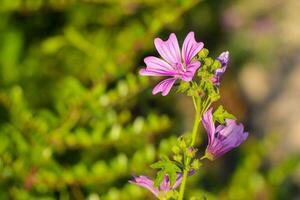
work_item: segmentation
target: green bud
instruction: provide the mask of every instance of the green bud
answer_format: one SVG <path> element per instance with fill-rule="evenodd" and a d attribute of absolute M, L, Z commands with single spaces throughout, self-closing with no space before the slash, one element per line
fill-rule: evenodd
<path fill-rule="evenodd" d="M 184 138 L 182 136 L 179 141 L 179 145 L 181 149 L 185 149 L 187 146 Z"/>
<path fill-rule="evenodd" d="M 215 70 L 221 67 L 221 62 L 219 60 L 215 60 L 211 66 L 211 69 L 214 70 Z"/>
<path fill-rule="evenodd" d="M 198 159 L 197 159 L 193 160 L 193 162 L 191 163 L 191 167 L 195 170 L 198 170 L 202 164 L 201 163 Z"/>
<path fill-rule="evenodd" d="M 208 66 L 211 66 L 214 62 L 215 61 L 211 58 L 209 57 L 204 59 L 204 64 Z"/>
<path fill-rule="evenodd" d="M 181 163 L 183 157 L 180 155 L 174 155 L 173 158 L 174 160 L 180 163 Z"/>
<path fill-rule="evenodd" d="M 195 150 L 191 147 L 190 147 L 186 149 L 186 155 L 189 157 L 193 158 L 195 156 L 196 150 Z"/>
<path fill-rule="evenodd" d="M 209 50 L 205 48 L 203 48 L 198 54 L 198 55 L 201 59 L 205 59 L 208 55 L 209 54 Z"/>
<path fill-rule="evenodd" d="M 211 101 L 214 102 L 220 99 L 220 94 L 216 93 L 215 93 L 211 95 L 210 94 Z"/>
<path fill-rule="evenodd" d="M 192 96 L 197 97 L 198 95 L 197 91 L 192 89 L 191 89 L 187 91 L 187 94 L 188 96 Z"/>
<path fill-rule="evenodd" d="M 177 146 L 173 146 L 172 149 L 173 153 L 176 154 L 180 153 L 180 148 Z"/>
<path fill-rule="evenodd" d="M 179 92 L 184 92 L 190 88 L 190 82 L 181 81 L 179 86 L 177 90 Z"/>
<path fill-rule="evenodd" d="M 205 64 L 201 66 L 201 70 L 198 70 L 197 75 L 197 76 L 202 77 L 204 77 L 207 72 L 206 73 L 207 67 Z"/>

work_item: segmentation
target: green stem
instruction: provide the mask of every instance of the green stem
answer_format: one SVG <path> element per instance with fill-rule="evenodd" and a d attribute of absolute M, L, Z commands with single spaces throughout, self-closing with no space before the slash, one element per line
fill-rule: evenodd
<path fill-rule="evenodd" d="M 196 100 L 196 110 L 195 108 L 196 114 L 195 119 L 192 132 L 192 139 L 191 146 L 193 147 L 195 143 L 197 135 L 199 124 L 201 120 L 201 108 L 200 110 L 201 104 L 201 99 L 198 97 Z"/>
<path fill-rule="evenodd" d="M 197 96 L 196 101 L 193 96 L 193 101 L 195 101 L 195 109 L 196 112 L 195 119 L 192 132 L 192 138 L 191 147 L 193 147 L 195 143 L 199 126 L 199 124 L 201 120 L 201 108 L 200 110 L 201 104 L 201 100 L 199 96 L 198 98 Z M 184 167 L 182 182 L 180 186 L 179 195 L 178 200 L 183 200 L 184 193 L 188 171 L 189 170 L 188 167 L 190 164 L 191 158 L 187 158 L 185 165 L 185 169 Z"/>
<path fill-rule="evenodd" d="M 188 172 L 189 171 L 185 169 L 183 173 L 182 184 L 181 182 L 180 188 L 178 200 L 183 200 L 184 192 L 187 178 Z"/>
<path fill-rule="evenodd" d="M 210 105 L 211 104 L 210 97 L 208 97 L 204 103 L 204 105 L 201 112 L 202 113 L 206 112 Z"/>
<path fill-rule="evenodd" d="M 197 106 L 196 101 L 194 96 L 192 96 L 192 98 L 195 110 L 197 113 L 197 108 L 198 110 Z"/>

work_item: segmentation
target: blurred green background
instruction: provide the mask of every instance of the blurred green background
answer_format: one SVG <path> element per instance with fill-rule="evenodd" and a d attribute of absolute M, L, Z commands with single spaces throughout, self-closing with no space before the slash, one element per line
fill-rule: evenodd
<path fill-rule="evenodd" d="M 0 193 L 0 200 L 8 199 L 117 200 L 153 199 L 152 195 L 144 189 L 128 183 L 132 175 L 146 174 L 153 177 L 156 173 L 148 167 L 163 153 L 168 154 L 178 135 L 190 130 L 194 114 L 191 99 L 173 92 L 168 97 L 152 96 L 151 89 L 158 79 L 138 76 L 138 70 L 144 65 L 143 58 L 148 55 L 157 55 L 153 43 L 155 37 L 166 39 L 170 32 L 175 32 L 181 44 L 188 31 L 195 31 L 197 41 L 203 41 L 213 56 L 218 56 L 222 51 L 229 50 L 231 54 L 231 63 L 221 83 L 221 103 L 245 124 L 251 135 L 244 144 L 214 162 L 206 162 L 197 174 L 188 180 L 187 193 L 188 197 L 228 200 L 262 200 L 269 199 L 295 200 L 300 199 L 300 60 L 300 2 L 296 0 L 229 0 L 225 1 L 213 0 L 81 0 L 0 0 Z M 206 142 L 198 145 L 204 150 Z M 205 134 L 202 130 L 201 137 L 205 140 Z"/>

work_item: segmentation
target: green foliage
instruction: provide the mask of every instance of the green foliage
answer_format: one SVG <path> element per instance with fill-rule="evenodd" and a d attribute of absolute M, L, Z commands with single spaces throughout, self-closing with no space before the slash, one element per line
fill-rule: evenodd
<path fill-rule="evenodd" d="M 126 200 L 143 199 L 152 199 L 152 195 L 144 189 L 128 183 L 133 174 L 145 174 L 154 177 L 154 170 L 147 169 L 150 163 L 156 162 L 160 154 L 169 156 L 172 152 L 176 155 L 170 160 L 174 163 L 180 163 L 184 161 L 181 148 L 177 142 L 175 134 L 182 130 L 183 120 L 174 116 L 175 100 L 169 97 L 163 98 L 151 97 L 150 86 L 155 82 L 137 75 L 145 54 L 154 54 L 153 39 L 159 36 L 165 37 L 164 30 L 180 33 L 178 39 L 191 30 L 195 30 L 198 40 L 205 42 L 206 46 L 218 53 L 226 45 L 234 57 L 228 73 L 236 72 L 245 61 L 257 59 L 266 66 L 274 66 L 274 52 L 279 51 L 277 59 L 284 60 L 291 55 L 289 50 L 283 51 L 275 45 L 281 42 L 280 34 L 255 34 L 247 25 L 225 28 L 220 26 L 223 11 L 227 13 L 225 2 L 215 1 L 208 1 L 186 0 L 88 0 L 76 1 L 50 0 L 0 0 L 0 180 L 0 199 L 50 199 Z M 276 143 L 271 135 L 255 138 L 255 133 L 261 130 L 252 130 L 250 140 L 238 150 L 217 161 L 213 168 L 207 163 L 187 182 L 187 197 L 212 200 L 217 199 L 294 199 L 299 190 L 295 183 L 299 183 L 299 155 L 286 155 L 284 159 L 274 163 L 270 157 L 277 157 L 274 147 Z M 248 6 L 257 4 L 244 1 L 237 1 L 230 10 L 240 14 L 240 18 L 257 28 L 257 23 L 252 19 L 261 19 L 265 8 L 274 9 L 270 5 L 256 13 Z M 209 97 L 214 101 L 218 99 L 217 91 L 211 84 L 209 75 L 199 71 L 204 79 L 203 86 L 193 85 L 194 91 L 187 91 L 189 83 L 181 83 L 178 90 L 194 96 L 201 94 L 216 94 Z M 210 59 L 208 49 L 203 49 L 198 55 L 200 60 L 206 63 L 200 69 L 216 70 L 220 62 Z M 222 123 L 224 118 L 232 116 L 221 110 L 214 114 L 217 121 Z M 197 158 L 191 161 L 192 168 L 196 169 L 202 164 Z M 225 93 L 229 89 L 225 86 L 220 90 Z M 272 11 L 272 19 L 277 18 L 276 13 Z M 202 101 L 203 107 L 207 107 L 206 102 Z M 232 76 L 235 82 L 237 76 Z M 234 101 L 230 98 L 224 100 Z"/>
<path fill-rule="evenodd" d="M 162 157 L 161 155 L 161 160 L 151 165 L 151 168 L 155 169 L 159 169 L 157 176 L 154 183 L 155 186 L 158 187 L 162 181 L 165 175 L 168 175 L 170 182 L 171 185 L 175 185 L 174 184 L 176 180 L 176 174 L 182 172 L 181 167 L 180 169 L 176 163 L 171 161 L 167 156 L 163 155 Z"/>
<path fill-rule="evenodd" d="M 0 40 L 2 41 L 0 49 L 0 111 L 0 199 L 100 199 L 145 199 L 149 192 L 129 184 L 128 181 L 133 173 L 145 173 L 144 167 L 155 161 L 157 156 L 166 150 L 156 150 L 155 146 L 173 142 L 171 137 L 160 140 L 162 134 L 168 136 L 172 131 L 170 118 L 155 107 L 150 107 L 150 101 L 156 105 L 158 100 L 150 100 L 149 79 L 138 76 L 137 69 L 144 52 L 151 51 L 153 39 L 163 27 L 175 25 L 182 14 L 197 2 L 193 0 L 161 2 L 157 0 L 145 1 L 36 1 L 27 0 L 23 1 L 1 1 Z"/>
<path fill-rule="evenodd" d="M 232 119 L 236 120 L 236 117 L 233 115 L 229 113 L 225 110 L 224 109 L 222 105 L 220 105 L 215 111 L 213 114 L 214 121 L 216 121 L 220 123 L 220 124 L 224 124 L 225 123 L 225 119 Z"/>

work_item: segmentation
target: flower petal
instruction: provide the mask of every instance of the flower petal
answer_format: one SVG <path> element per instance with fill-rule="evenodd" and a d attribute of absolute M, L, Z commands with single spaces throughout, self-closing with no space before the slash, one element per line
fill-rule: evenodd
<path fill-rule="evenodd" d="M 158 94 L 156 93 L 162 92 L 162 95 L 165 96 L 168 94 L 171 89 L 171 88 L 177 79 L 178 78 L 168 78 L 170 79 L 166 79 L 162 81 L 156 85 L 152 92 L 154 94 Z"/>
<path fill-rule="evenodd" d="M 218 60 L 221 62 L 222 66 L 227 65 L 227 64 L 229 61 L 229 53 L 230 52 L 226 51 L 224 52 L 223 52 L 219 55 Z"/>
<path fill-rule="evenodd" d="M 144 61 L 147 67 L 152 68 L 159 69 L 163 69 L 174 70 L 174 68 L 165 61 L 159 58 L 153 56 L 149 56 L 145 58 Z"/>
<path fill-rule="evenodd" d="M 235 120 L 231 119 L 227 119 L 225 120 L 226 124 L 225 128 L 223 128 L 223 129 L 219 131 L 220 135 L 224 136 L 225 137 L 230 137 L 232 135 L 236 135 L 236 133 L 243 132 L 243 125 L 237 125 Z"/>
<path fill-rule="evenodd" d="M 165 175 L 163 180 L 160 185 L 160 191 L 167 192 L 170 190 L 170 183 L 169 179 L 167 175 Z"/>
<path fill-rule="evenodd" d="M 175 184 L 172 186 L 173 191 L 174 190 L 181 184 L 183 176 L 183 173 L 178 173 L 177 176 Z"/>
<path fill-rule="evenodd" d="M 173 76 L 177 75 L 177 73 L 168 63 L 161 59 L 153 56 L 149 56 L 144 59 L 144 61 L 147 67 L 144 69 L 142 69 L 139 71 L 140 75 L 151 76 Z"/>
<path fill-rule="evenodd" d="M 230 146 L 235 147 L 239 146 L 248 136 L 248 132 L 244 132 L 244 128 L 243 124 L 236 124 L 236 121 L 231 119 L 226 119 L 226 128 L 222 130 L 223 131 L 219 133 L 227 138 L 223 142 Z"/>
<path fill-rule="evenodd" d="M 217 137 L 213 140 L 215 141 L 209 145 L 207 149 L 209 153 L 213 155 L 215 159 L 221 156 L 226 153 L 232 149 L 237 147 L 238 146 L 244 141 L 245 141 L 248 136 L 248 132 L 244 132 L 244 128 L 242 124 L 236 124 L 236 121 L 231 119 L 226 119 L 226 125 L 219 125 L 216 129 L 216 133 L 218 133 Z"/>
<path fill-rule="evenodd" d="M 155 46 L 160 55 L 169 63 L 173 66 L 175 66 L 181 63 L 181 59 L 179 46 L 177 38 L 175 34 L 173 33 L 171 33 L 167 41 L 164 41 L 159 38 L 156 38 L 154 41 Z"/>
<path fill-rule="evenodd" d="M 202 64 L 198 61 L 194 61 L 188 65 L 187 66 L 187 70 L 181 77 L 181 79 L 188 82 L 192 80 L 194 76 L 195 73 L 200 66 Z"/>
<path fill-rule="evenodd" d="M 183 176 L 183 173 L 177 173 L 177 176 L 175 184 L 172 186 L 173 191 L 174 190 L 181 184 Z M 194 175 L 196 171 L 194 170 L 192 170 L 188 172 L 188 176 L 190 176 Z"/>
<path fill-rule="evenodd" d="M 185 39 L 183 44 L 182 53 L 183 60 L 186 65 L 188 65 L 191 61 L 194 56 L 203 48 L 204 44 L 201 42 L 199 42 L 199 43 L 195 41 L 194 32 L 190 32 Z"/>
<path fill-rule="evenodd" d="M 154 187 L 154 182 L 152 180 L 145 176 L 138 176 L 133 178 L 135 179 L 133 180 L 128 181 L 130 182 L 130 183 L 138 185 L 147 189 L 151 192 L 157 197 L 158 197 L 158 193 L 159 193 L 158 189 Z"/>
<path fill-rule="evenodd" d="M 222 53 L 221 53 L 217 59 L 221 62 L 221 67 L 217 69 L 216 69 L 214 77 L 212 79 L 213 84 L 219 86 L 220 84 L 221 77 L 225 72 L 227 68 L 227 65 L 229 61 L 229 52 L 227 51 Z"/>
<path fill-rule="evenodd" d="M 215 151 L 216 158 L 219 157 L 228 152 L 234 148 L 238 147 L 241 143 L 245 141 L 248 136 L 248 133 L 246 132 L 239 132 L 238 134 L 234 134 L 234 136 L 231 136 L 222 141 L 219 142 L 220 144 L 216 146 Z"/>
<path fill-rule="evenodd" d="M 209 145 L 213 142 L 214 138 L 215 131 L 215 127 L 212 114 L 212 108 L 209 109 L 209 110 L 202 115 L 202 123 L 204 127 L 206 130 L 208 137 L 208 145 Z"/>

